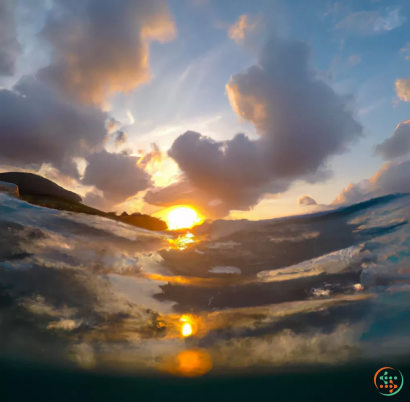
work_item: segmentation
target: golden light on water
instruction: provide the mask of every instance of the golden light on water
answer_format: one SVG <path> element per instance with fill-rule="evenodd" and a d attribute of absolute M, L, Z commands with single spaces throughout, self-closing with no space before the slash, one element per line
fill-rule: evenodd
<path fill-rule="evenodd" d="M 211 359 L 208 353 L 202 350 L 188 350 L 179 354 L 177 358 L 178 364 L 177 369 L 177 373 L 187 376 L 199 376 L 204 374 L 212 368 L 212 364 Z"/>
<path fill-rule="evenodd" d="M 205 350 L 201 349 L 193 349 L 191 350 L 186 350 L 180 353 L 174 358 L 166 359 L 160 369 L 171 373 L 177 375 L 189 377 L 197 377 L 205 374 L 212 369 L 212 361 L 210 356 Z"/>
<path fill-rule="evenodd" d="M 193 208 L 183 206 L 185 207 L 178 207 L 171 210 L 168 214 L 166 219 L 168 224 L 168 228 L 172 230 L 182 229 L 186 228 L 190 228 L 193 226 L 202 222 L 201 218 Z"/>

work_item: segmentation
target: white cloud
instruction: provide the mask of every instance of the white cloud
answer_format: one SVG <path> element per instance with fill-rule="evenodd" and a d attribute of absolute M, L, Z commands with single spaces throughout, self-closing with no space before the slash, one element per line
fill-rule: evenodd
<path fill-rule="evenodd" d="M 129 120 L 129 124 L 131 124 L 131 125 L 135 123 L 135 120 L 133 115 L 131 111 L 129 110 L 128 109 L 126 113 Z"/>
<path fill-rule="evenodd" d="M 342 29 L 353 34 L 372 34 L 390 31 L 401 26 L 407 18 L 399 14 L 399 9 L 397 8 L 382 14 L 377 11 L 362 11 L 349 14 L 347 17 L 336 25 L 336 29 Z"/>
<path fill-rule="evenodd" d="M 348 59 L 348 63 L 350 66 L 354 66 L 360 63 L 361 61 L 362 60 L 360 55 L 358 54 L 351 54 Z"/>
<path fill-rule="evenodd" d="M 400 49 L 399 53 L 404 55 L 405 59 L 408 60 L 410 59 L 410 42 L 407 42 L 405 46 L 404 47 Z"/>
<path fill-rule="evenodd" d="M 253 18 L 245 14 L 240 16 L 237 22 L 229 27 L 228 34 L 229 37 L 239 44 L 244 44 L 247 35 L 258 27 L 259 23 L 258 19 Z"/>
<path fill-rule="evenodd" d="M 410 153 L 410 120 L 400 123 L 396 128 L 392 136 L 376 147 L 375 153 L 379 155 L 386 160 L 390 160 Z"/>
<path fill-rule="evenodd" d="M 364 180 L 358 183 L 350 183 L 347 188 L 343 190 L 333 202 L 332 204 L 352 204 L 376 197 L 397 193 L 406 193 L 410 192 L 410 177 L 409 173 L 410 169 L 410 161 L 406 161 L 395 163 L 389 162 L 383 165 L 370 179 Z"/>
<path fill-rule="evenodd" d="M 398 98 L 403 101 L 410 102 L 410 78 L 400 78 L 402 79 L 397 79 L 395 83 L 395 87 Z"/>

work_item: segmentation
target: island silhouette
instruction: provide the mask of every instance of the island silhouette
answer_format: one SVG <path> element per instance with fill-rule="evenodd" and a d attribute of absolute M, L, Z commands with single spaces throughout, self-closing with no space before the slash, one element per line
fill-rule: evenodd
<path fill-rule="evenodd" d="M 119 215 L 114 212 L 105 212 L 83 204 L 81 196 L 60 186 L 54 182 L 37 174 L 22 172 L 5 172 L 0 174 L 0 182 L 13 184 L 18 186 L 19 197 L 23 200 L 32 204 L 48 208 L 67 211 L 75 213 L 83 213 L 91 215 L 96 215 L 119 221 L 134 226 L 154 231 L 163 231 L 168 229 L 166 222 L 160 219 L 145 214 L 137 213 L 128 214 L 126 211 Z"/>

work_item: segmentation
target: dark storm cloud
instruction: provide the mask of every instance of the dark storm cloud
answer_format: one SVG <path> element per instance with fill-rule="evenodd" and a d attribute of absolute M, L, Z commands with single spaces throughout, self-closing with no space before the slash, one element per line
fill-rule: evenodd
<path fill-rule="evenodd" d="M 226 87 L 231 104 L 238 116 L 253 123 L 261 138 L 253 141 L 243 134 L 236 135 L 233 139 L 222 142 L 215 141 L 198 133 L 189 131 L 177 138 L 168 153 L 177 163 L 193 187 L 209 194 L 212 199 L 219 199 L 225 206 L 226 210 L 238 209 L 247 210 L 256 204 L 267 193 L 279 193 L 287 190 L 292 182 L 299 179 L 313 182 L 327 178 L 326 163 L 329 157 L 346 151 L 348 144 L 362 136 L 362 127 L 355 119 L 351 110 L 352 98 L 335 94 L 331 87 L 317 77 L 315 71 L 310 68 L 308 46 L 303 42 L 273 38 L 262 51 L 258 65 L 253 66 L 243 73 L 232 76 Z"/>
<path fill-rule="evenodd" d="M 85 156 L 94 149 L 102 144 L 106 135 L 105 121 L 107 117 L 105 113 L 97 109 L 68 102 L 60 97 L 57 93 L 47 88 L 36 80 L 25 78 L 18 83 L 12 90 L 0 90 L 0 159 L 2 163 L 8 163 L 23 166 L 38 166 L 47 162 L 67 175 L 78 176 L 76 168 L 72 161 L 73 156 Z"/>
<path fill-rule="evenodd" d="M 75 99 L 88 103 L 103 105 L 108 97 L 116 92 L 128 92 L 141 83 L 148 80 L 150 75 L 148 62 L 149 50 L 149 42 L 153 40 L 165 41 L 175 36 L 175 27 L 165 0 L 55 0 L 42 34 L 52 46 L 52 64 L 38 72 L 39 76 Z"/>
<path fill-rule="evenodd" d="M 121 203 L 138 192 L 147 189 L 151 184 L 149 174 L 137 165 L 139 158 L 123 154 L 114 154 L 104 150 L 90 155 L 87 159 L 88 165 L 84 173 L 83 184 L 88 185 L 93 185 L 98 189 L 102 191 L 106 199 L 114 203 Z"/>
<path fill-rule="evenodd" d="M 396 128 L 392 136 L 376 147 L 375 153 L 379 155 L 386 160 L 390 160 L 408 154 L 410 151 L 410 119 L 409 121 L 401 122 Z"/>
<path fill-rule="evenodd" d="M 298 200 L 299 205 L 304 206 L 317 205 L 317 203 L 314 199 L 309 196 L 306 195 L 301 197 Z"/>
<path fill-rule="evenodd" d="M 21 49 L 16 37 L 15 15 L 16 1 L 14 0 L 0 0 L 0 75 L 11 76 L 15 73 L 15 69 L 16 61 Z"/>
<path fill-rule="evenodd" d="M 385 195 L 397 193 L 405 193 L 410 192 L 410 177 L 409 173 L 410 169 L 410 161 L 406 161 L 399 163 L 394 163 L 390 162 L 383 165 L 370 179 L 362 181 L 358 183 L 350 183 L 333 202 L 333 204 L 351 204 L 363 201 L 372 198 Z"/>

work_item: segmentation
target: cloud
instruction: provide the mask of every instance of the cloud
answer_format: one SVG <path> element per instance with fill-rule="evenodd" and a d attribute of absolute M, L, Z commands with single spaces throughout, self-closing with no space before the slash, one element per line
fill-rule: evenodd
<path fill-rule="evenodd" d="M 59 170 L 64 174 L 76 177 L 78 173 L 75 164 L 72 159 L 77 156 L 85 156 L 103 143 L 107 133 L 105 126 L 107 115 L 100 110 L 90 106 L 86 106 L 70 103 L 63 99 L 54 91 L 46 87 L 34 79 L 24 78 L 11 90 L 0 90 L 0 153 L 1 163 L 27 167 L 39 168 L 41 164 L 48 163 Z"/>
<path fill-rule="evenodd" d="M 357 356 L 360 337 L 363 332 L 363 325 L 353 325 L 339 324 L 330 330 L 322 331 L 315 331 L 312 326 L 310 333 L 294 332 L 288 329 L 258 337 L 254 336 L 226 339 L 218 339 L 213 346 L 215 356 L 228 367 L 281 367 L 291 364 L 297 365 L 306 364 L 339 364 L 350 361 Z M 295 320 L 304 320 L 299 315 Z"/>
<path fill-rule="evenodd" d="M 410 102 L 410 78 L 400 78 L 402 79 L 397 79 L 395 83 L 395 87 L 398 98 L 403 101 Z"/>
<path fill-rule="evenodd" d="M 145 168 L 150 164 L 152 164 L 156 162 L 160 162 L 163 160 L 163 156 L 162 152 L 159 147 L 156 143 L 152 143 L 151 146 L 151 151 L 146 153 L 142 156 L 138 162 L 139 165 L 144 167 Z"/>
<path fill-rule="evenodd" d="M 399 53 L 404 55 L 405 59 L 408 60 L 410 59 L 410 42 L 407 42 L 405 46 L 406 47 L 401 48 L 399 52 Z"/>
<path fill-rule="evenodd" d="M 351 204 L 363 201 L 372 198 L 385 195 L 397 193 L 405 193 L 410 192 L 410 177 L 409 173 L 410 169 L 410 161 L 406 161 L 397 163 L 389 162 L 383 165 L 370 179 L 362 181 L 358 183 L 350 183 L 347 188 L 343 190 L 333 202 L 332 204 Z"/>
<path fill-rule="evenodd" d="M 56 0 L 48 4 L 44 26 L 39 35 L 50 43 L 51 57 L 50 65 L 40 69 L 33 77 L 25 77 L 11 90 L 0 90 L 0 163 L 22 168 L 38 170 L 43 164 L 57 169 L 62 175 L 77 179 L 81 178 L 74 159 L 80 157 L 89 161 L 85 179 L 98 187 L 113 200 L 120 199 L 133 194 L 149 182 L 149 175 L 136 165 L 138 160 L 125 153 L 118 155 L 101 152 L 108 134 L 112 134 L 116 145 L 124 144 L 128 136 L 121 127 L 121 123 L 100 110 L 106 106 L 109 97 L 118 92 L 128 92 L 150 78 L 149 61 L 149 44 L 153 41 L 166 41 L 175 36 L 176 30 L 166 0 L 86 0 L 80 1 Z M 0 74 L 13 74 L 18 47 L 14 22 L 15 1 L 0 0 Z M 115 187 L 109 174 L 93 170 L 98 165 L 102 171 L 112 169 L 110 162 L 117 168 L 124 166 L 126 170 L 124 178 L 117 169 L 114 174 L 126 181 L 129 176 L 133 170 L 137 176 L 135 181 L 130 180 L 128 191 L 118 178 L 119 195 L 115 198 L 110 189 Z M 132 124 L 134 120 L 131 112 L 127 110 L 127 118 Z M 99 178 L 105 175 L 108 181 L 105 185 Z M 101 160 L 106 160 L 109 164 L 103 165 Z"/>
<path fill-rule="evenodd" d="M 106 127 L 109 134 L 111 134 L 115 132 L 121 126 L 121 122 L 117 120 L 114 118 L 111 117 L 107 119 L 106 123 Z"/>
<path fill-rule="evenodd" d="M 324 14 L 325 18 L 327 16 L 332 16 L 344 13 L 348 10 L 348 6 L 340 1 L 336 1 L 334 2 L 330 2 L 327 4 L 327 8 Z"/>
<path fill-rule="evenodd" d="M 384 142 L 376 146 L 375 153 L 379 155 L 386 160 L 390 160 L 408 154 L 410 151 L 410 120 L 400 123 L 396 128 L 392 136 L 384 141 Z"/>
<path fill-rule="evenodd" d="M 239 44 L 244 44 L 247 32 L 251 32 L 255 30 L 258 25 L 258 21 L 251 21 L 251 17 L 245 14 L 240 16 L 237 22 L 229 27 L 228 34 L 229 37 Z"/>
<path fill-rule="evenodd" d="M 195 132 L 187 132 L 176 139 L 169 151 L 169 156 L 175 160 L 179 167 L 186 175 L 193 186 L 210 194 L 214 198 L 220 199 L 232 209 L 246 210 L 257 203 L 262 194 L 269 191 L 269 173 L 265 168 L 265 163 L 262 146 L 259 142 L 251 140 L 243 134 L 238 134 L 231 140 L 224 142 L 218 142 Z M 287 180 L 282 183 L 278 181 L 275 187 L 278 192 L 284 191 L 287 187 Z"/>
<path fill-rule="evenodd" d="M 381 98 L 373 101 L 373 102 L 366 106 L 358 110 L 358 114 L 360 115 L 364 115 L 372 112 L 381 107 L 386 101 L 386 99 L 385 98 Z"/>
<path fill-rule="evenodd" d="M 150 41 L 165 41 L 174 37 L 176 30 L 166 2 L 162 0 L 85 0 L 80 2 L 69 0 L 55 0 L 41 35 L 50 43 L 52 50 L 52 64 L 38 71 L 38 76 L 74 99 L 90 104 L 105 105 L 108 98 L 117 92 L 128 92 L 143 82 L 147 81 L 150 76 L 148 60 Z"/>
<path fill-rule="evenodd" d="M 348 62 L 350 66 L 354 66 L 360 63 L 361 61 L 362 60 L 360 55 L 356 54 L 349 55 Z"/>
<path fill-rule="evenodd" d="M 86 194 L 83 200 L 84 204 L 103 211 L 108 212 L 112 208 L 113 204 L 112 202 L 108 201 L 105 197 L 92 191 L 87 193 Z"/>
<path fill-rule="evenodd" d="M 43 166 L 48 166 L 56 171 L 56 176 L 81 180 L 76 161 L 80 158 L 88 163 L 81 183 L 96 186 L 109 203 L 119 203 L 151 185 L 150 175 L 144 170 L 147 164 L 160 158 L 161 152 L 154 148 L 138 167 L 139 158 L 132 157 L 127 150 L 118 155 L 102 151 L 107 135 L 112 135 L 116 146 L 126 143 L 127 135 L 121 123 L 101 110 L 115 92 L 128 92 L 150 78 L 149 61 L 149 45 L 151 41 L 165 41 L 175 36 L 175 27 L 166 0 L 86 0 L 82 1 L 56 0 L 49 4 L 44 25 L 40 35 L 49 42 L 51 53 L 50 65 L 39 70 L 34 77 L 25 77 L 11 90 L 0 90 L 0 163 L 31 170 L 38 170 Z M 11 58 L 9 37 L 15 37 L 13 18 L 15 2 L 0 0 L 0 74 L 13 74 L 15 58 Z M 98 193 L 90 193 L 88 197 L 96 204 Z M 127 121 L 134 123 L 132 112 L 127 110 Z"/>
<path fill-rule="evenodd" d="M 15 0 L 0 0 L 0 75 L 11 76 L 15 73 L 15 68 L 17 59 L 20 53 L 21 48 L 19 43 L 17 40 L 17 36 L 15 22 L 15 14 L 16 4 Z"/>
<path fill-rule="evenodd" d="M 126 143 L 127 141 L 127 133 L 121 130 L 118 130 L 113 134 L 114 136 L 115 145 L 118 146 Z"/>
<path fill-rule="evenodd" d="M 131 111 L 129 110 L 128 109 L 126 113 L 129 120 L 129 124 L 131 124 L 131 125 L 135 123 L 135 120 L 133 115 Z"/>
<path fill-rule="evenodd" d="M 317 204 L 317 203 L 314 199 L 309 196 L 306 195 L 301 197 L 298 200 L 299 205 L 304 206 L 318 205 Z"/>
<path fill-rule="evenodd" d="M 237 134 L 233 139 L 226 141 L 216 141 L 197 132 L 188 131 L 176 139 L 169 151 L 169 156 L 174 159 L 192 187 L 208 194 L 210 199 L 219 199 L 226 210 L 247 210 L 256 204 L 267 193 L 277 194 L 287 190 L 294 180 L 303 180 L 314 182 L 326 178 L 326 162 L 330 156 L 345 152 L 349 143 L 362 136 L 362 127 L 351 114 L 351 97 L 337 95 L 331 87 L 319 79 L 309 65 L 309 47 L 303 42 L 275 38 L 263 49 L 258 65 L 253 66 L 243 73 L 232 76 L 226 87 L 231 104 L 239 117 L 253 123 L 261 138 L 253 141 L 243 134 Z"/>
<path fill-rule="evenodd" d="M 401 26 L 405 21 L 407 19 L 399 14 L 399 9 L 395 9 L 382 14 L 377 11 L 362 11 L 349 14 L 347 17 L 336 25 L 336 29 L 342 29 L 353 34 L 361 34 L 363 35 L 380 33 L 390 31 Z"/>
<path fill-rule="evenodd" d="M 119 203 L 123 202 L 128 198 L 143 190 L 147 189 L 151 184 L 149 174 L 137 165 L 139 158 L 123 154 L 110 153 L 104 150 L 90 155 L 87 159 L 88 165 L 85 171 L 82 183 L 86 185 L 94 185 L 98 190 L 102 191 L 105 198 L 109 201 L 115 203 Z"/>
<path fill-rule="evenodd" d="M 186 179 L 163 188 L 148 191 L 144 198 L 144 202 L 161 207 L 170 207 L 176 205 L 188 205 L 195 208 L 200 214 L 214 219 L 226 216 L 229 212 L 227 205 L 223 203 L 205 191 L 194 188 Z"/>

